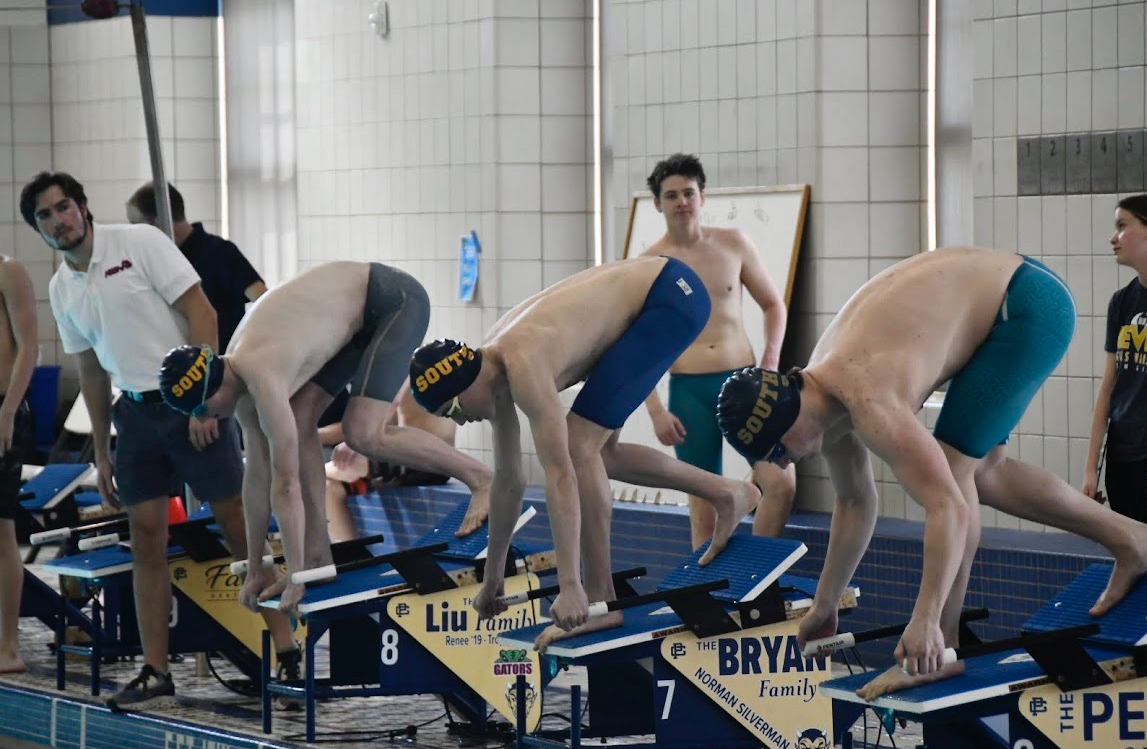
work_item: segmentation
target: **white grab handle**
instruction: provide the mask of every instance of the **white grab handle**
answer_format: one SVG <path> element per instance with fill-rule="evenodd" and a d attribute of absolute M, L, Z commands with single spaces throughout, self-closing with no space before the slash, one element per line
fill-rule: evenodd
<path fill-rule="evenodd" d="M 334 564 L 321 567 L 299 571 L 291 574 L 291 581 L 296 584 L 307 584 L 337 577 L 337 570 Z"/>
<path fill-rule="evenodd" d="M 91 551 L 116 545 L 121 539 L 119 534 L 111 534 L 107 535 L 103 535 L 82 539 L 78 543 L 79 550 L 84 551 Z"/>
<path fill-rule="evenodd" d="M 816 640 L 811 640 L 806 643 L 802 653 L 803 657 L 819 657 L 828 655 L 838 650 L 849 648 L 855 646 L 855 639 L 853 633 L 847 632 L 830 637 Z"/>
<path fill-rule="evenodd" d="M 72 533 L 72 529 L 67 527 L 42 531 L 29 535 L 29 543 L 32 545 L 40 545 L 53 542 L 66 540 Z"/>

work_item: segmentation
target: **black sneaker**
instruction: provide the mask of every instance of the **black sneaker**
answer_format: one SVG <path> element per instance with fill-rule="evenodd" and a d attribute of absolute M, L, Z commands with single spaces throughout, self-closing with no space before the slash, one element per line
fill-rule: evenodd
<path fill-rule="evenodd" d="M 175 690 L 171 676 L 159 674 L 152 666 L 145 664 L 137 677 L 133 679 L 119 692 L 106 699 L 106 704 L 114 711 L 121 711 L 144 709 L 163 706 L 170 706 L 174 704 Z"/>
<path fill-rule="evenodd" d="M 276 674 L 276 680 L 280 682 L 295 682 L 290 686 L 301 686 L 302 675 L 302 664 L 303 654 L 301 648 L 297 647 L 290 650 L 277 653 L 276 657 L 278 662 Z M 302 701 L 296 697 L 279 694 L 275 694 L 272 699 L 273 709 L 287 711 L 297 711 L 302 709 Z"/>

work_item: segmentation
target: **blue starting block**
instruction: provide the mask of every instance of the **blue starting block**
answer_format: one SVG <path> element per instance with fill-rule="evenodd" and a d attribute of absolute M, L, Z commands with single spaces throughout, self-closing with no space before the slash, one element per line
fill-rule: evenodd
<path fill-rule="evenodd" d="M 1144 646 L 1147 642 L 1147 579 L 1141 580 L 1129 595 L 1103 617 L 1090 617 L 1088 610 L 1105 588 L 1112 569 L 1108 564 L 1091 565 L 1024 624 L 1019 639 L 968 647 L 964 674 L 897 692 L 866 702 L 854 693 L 881 672 L 869 671 L 825 682 L 821 690 L 833 700 L 837 739 L 846 749 L 852 745 L 848 728 L 867 706 L 888 711 L 894 715 L 921 723 L 927 749 L 953 749 L 971 746 L 1037 749 L 1052 749 L 1082 746 L 1140 746 L 1147 735 Z M 977 650 L 997 651 L 976 655 Z"/>
<path fill-rule="evenodd" d="M 536 652 L 511 650 L 499 640 L 502 632 L 537 620 L 536 605 L 531 601 L 513 607 L 496 619 L 480 622 L 470 600 L 477 592 L 489 534 L 486 526 L 463 538 L 454 537 L 466 514 L 465 501 L 408 549 L 338 565 L 337 577 L 326 582 L 308 584 L 298 608 L 307 625 L 304 678 L 297 682 L 278 681 L 263 673 L 263 731 L 270 734 L 272 726 L 271 695 L 278 694 L 298 698 L 304 703 L 306 740 L 316 740 L 316 701 L 321 698 L 438 694 L 479 734 L 487 733 L 488 705 L 508 716 L 515 714 L 515 676 L 529 676 L 529 709 L 535 721 L 540 720 L 543 675 Z M 536 573 L 554 567 L 552 552 L 524 553 L 524 558 L 507 560 L 506 591 L 515 592 L 536 586 Z M 329 631 L 329 674 L 321 679 L 316 673 L 315 645 Z M 264 664 L 270 664 L 270 637 L 264 634 Z M 531 507 L 519 520 L 518 528 L 535 513 Z M 264 602 L 263 606 L 278 608 L 278 599 Z"/>
<path fill-rule="evenodd" d="M 44 530 L 74 526 L 80 524 L 80 507 L 92 506 L 91 496 L 86 496 L 82 505 L 77 497 L 77 490 L 95 481 L 96 475 L 95 467 L 89 463 L 73 464 L 49 464 L 22 485 L 21 491 L 24 498 L 20 503 L 21 509 L 15 520 L 18 542 L 28 544 L 30 535 Z M 38 546 L 33 545 L 25 560 L 25 564 L 34 562 L 39 550 Z M 95 507 L 100 504 L 99 496 L 96 492 Z"/>
<path fill-rule="evenodd" d="M 626 608 L 621 586 L 617 586 L 624 620 L 619 627 L 572 636 L 549 644 L 543 657 L 545 673 L 570 666 L 584 666 L 587 672 L 589 725 L 583 728 L 580 685 L 571 687 L 570 729 L 530 732 L 518 721 L 518 746 L 579 748 L 583 738 L 654 735 L 654 742 L 635 746 L 673 749 L 702 746 L 726 747 L 793 746 L 830 733 L 828 701 L 816 697 L 817 684 L 827 676 L 828 665 L 823 659 L 803 658 L 796 647 L 796 621 L 811 605 L 817 581 L 784 574 L 808 550 L 797 541 L 735 535 L 724 552 L 706 568 L 697 565 L 705 547 L 687 557 L 661 581 L 654 593 L 665 601 Z M 548 624 L 541 623 L 505 634 L 502 643 L 529 649 Z M 676 600 L 677 594 L 722 581 L 727 587 Z M 858 590 L 849 589 L 844 607 L 854 606 Z"/>
<path fill-rule="evenodd" d="M 228 571 L 231 557 L 222 543 L 209 511 L 192 520 L 171 526 L 167 557 L 173 584 L 172 611 L 170 617 L 170 651 L 174 653 L 219 652 L 255 684 L 262 672 L 258 649 L 263 620 L 238 604 L 239 578 Z M 141 651 L 132 582 L 132 554 L 125 544 L 114 545 L 49 561 L 44 567 L 49 572 L 84 581 L 90 589 L 90 616 L 69 600 L 48 588 L 36 605 L 39 609 L 50 608 L 48 598 L 55 598 L 57 642 L 56 651 L 57 690 L 65 690 L 67 653 L 88 658 L 91 664 L 90 694 L 100 694 L 100 665 L 108 659 L 139 655 Z M 90 639 L 85 643 L 67 643 L 64 627 L 69 623 L 76 624 Z M 112 523 L 102 523 L 92 527 L 97 529 Z"/>

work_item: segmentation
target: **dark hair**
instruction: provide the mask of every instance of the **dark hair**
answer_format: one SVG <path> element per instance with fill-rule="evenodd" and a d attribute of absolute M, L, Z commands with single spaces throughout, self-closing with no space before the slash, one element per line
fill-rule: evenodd
<path fill-rule="evenodd" d="M 1118 202 L 1117 207 L 1122 209 L 1132 214 L 1142 223 L 1147 225 L 1147 194 L 1138 194 L 1123 199 Z"/>
<path fill-rule="evenodd" d="M 128 205 L 134 207 L 149 221 L 155 221 L 158 215 L 154 185 L 151 181 L 139 188 L 128 200 Z M 179 191 L 168 182 L 168 189 L 172 221 L 185 221 L 185 207 L 183 198 Z"/>
<path fill-rule="evenodd" d="M 699 159 L 692 155 L 677 153 L 657 163 L 652 172 L 647 179 L 647 185 L 656 199 L 660 198 L 662 182 L 670 176 L 682 176 L 696 181 L 700 190 L 704 192 L 706 181 L 705 172 Z"/>
<path fill-rule="evenodd" d="M 88 221 L 92 222 L 92 215 L 87 208 L 87 198 L 82 184 L 69 174 L 62 172 L 52 172 L 42 171 L 23 187 L 21 194 L 19 204 L 21 214 L 25 221 L 33 228 L 38 230 L 35 214 L 36 210 L 36 202 L 40 194 L 54 186 L 59 187 L 65 195 L 83 208 Z"/>

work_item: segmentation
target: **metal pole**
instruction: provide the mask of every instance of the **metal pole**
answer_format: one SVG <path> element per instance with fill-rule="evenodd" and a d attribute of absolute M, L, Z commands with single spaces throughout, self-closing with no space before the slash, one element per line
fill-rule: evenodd
<path fill-rule="evenodd" d="M 139 73 L 142 98 L 157 211 L 157 225 L 168 237 L 173 237 L 170 203 L 163 162 L 161 143 L 156 107 L 144 8 L 139 2 L 133 2 L 129 7 Z"/>

